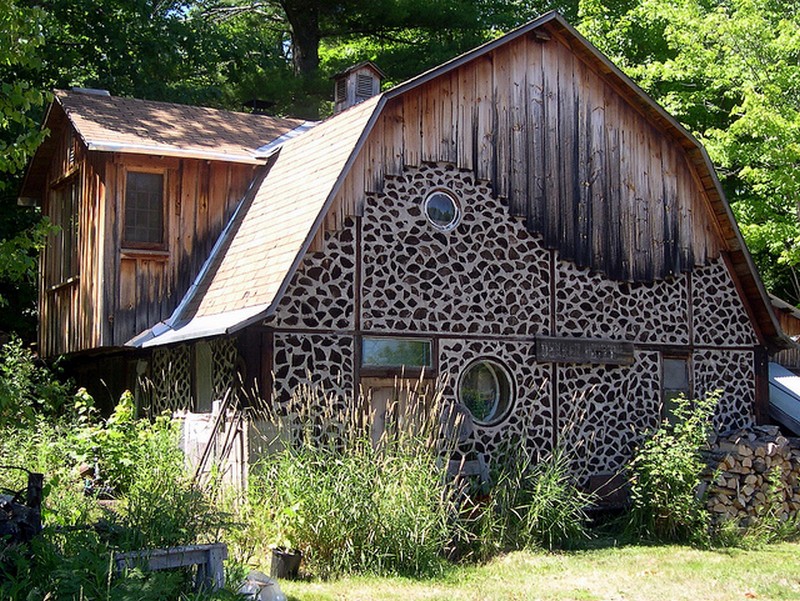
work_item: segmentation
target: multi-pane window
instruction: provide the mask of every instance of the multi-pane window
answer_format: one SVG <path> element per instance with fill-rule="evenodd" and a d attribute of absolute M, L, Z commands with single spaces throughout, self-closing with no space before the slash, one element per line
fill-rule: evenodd
<path fill-rule="evenodd" d="M 66 281 L 79 274 L 79 263 L 78 256 L 80 181 L 78 175 L 74 175 L 54 189 L 51 219 L 56 228 L 53 233 L 50 244 L 55 262 L 51 278 L 49 285 L 56 285 Z"/>
<path fill-rule="evenodd" d="M 126 182 L 124 234 L 124 243 L 139 246 L 161 246 L 164 242 L 164 200 L 163 196 L 164 180 L 163 174 L 155 173 L 128 171 Z"/>

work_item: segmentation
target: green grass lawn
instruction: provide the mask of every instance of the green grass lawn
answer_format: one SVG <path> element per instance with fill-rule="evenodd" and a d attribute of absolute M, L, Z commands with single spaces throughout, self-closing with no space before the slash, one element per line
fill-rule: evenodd
<path fill-rule="evenodd" d="M 290 601 L 367 600 L 475 600 L 674 601 L 725 601 L 754 599 L 769 600 L 800 600 L 800 543 L 782 543 L 748 551 L 740 550 L 705 551 L 682 546 L 640 546 L 610 547 L 575 552 L 555 553 L 514 552 L 477 567 L 454 567 L 438 579 L 418 580 L 403 578 L 349 578 L 327 582 L 280 582 Z"/>

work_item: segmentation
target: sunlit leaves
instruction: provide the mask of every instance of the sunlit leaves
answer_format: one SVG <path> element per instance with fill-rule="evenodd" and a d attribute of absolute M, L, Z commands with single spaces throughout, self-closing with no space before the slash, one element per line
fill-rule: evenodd
<path fill-rule="evenodd" d="M 797 303 L 800 291 L 794 283 L 794 271 L 800 267 L 800 237 L 797 205 L 800 200 L 800 3 L 769 0 L 630 0 L 610 3 L 597 0 L 583 0 L 581 30 L 706 145 L 753 254 L 773 291 Z"/>

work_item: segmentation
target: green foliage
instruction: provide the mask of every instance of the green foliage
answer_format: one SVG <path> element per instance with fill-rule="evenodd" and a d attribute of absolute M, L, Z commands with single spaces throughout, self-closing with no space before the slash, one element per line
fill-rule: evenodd
<path fill-rule="evenodd" d="M 67 419 L 45 419 L 40 415 L 34 425 L 7 426 L 0 431 L 0 454 L 7 463 L 45 473 L 44 533 L 34 541 L 32 555 L 24 549 L 5 547 L 0 552 L 0 599 L 76 599 L 135 600 L 182 599 L 191 586 L 188 573 L 183 571 L 146 574 L 135 570 L 124 578 L 112 576 L 112 557 L 115 552 L 195 543 L 217 538 L 219 528 L 225 524 L 224 516 L 211 505 L 209 494 L 193 485 L 186 471 L 184 457 L 177 444 L 178 430 L 167 418 L 161 418 L 152 423 L 134 418 L 130 394 L 123 397 L 114 414 L 106 421 L 98 420 L 88 395 L 81 391 L 76 397 L 74 413 Z M 115 478 L 117 500 L 111 510 L 101 508 L 94 496 L 86 494 L 78 469 L 88 447 L 97 452 L 99 466 L 106 465 Z M 0 487 L 19 491 L 24 485 L 24 478 L 16 472 L 0 470 Z"/>
<path fill-rule="evenodd" d="M 0 428 L 7 425 L 26 423 L 31 424 L 34 420 L 36 411 L 51 413 L 58 412 L 69 400 L 68 385 L 60 383 L 46 367 L 37 365 L 33 353 L 23 345 L 19 338 L 13 337 L 10 341 L 0 348 Z"/>
<path fill-rule="evenodd" d="M 593 502 L 593 496 L 578 489 L 571 472 L 569 457 L 565 450 L 559 446 L 552 453 L 535 462 L 525 450 L 525 445 L 516 442 L 506 450 L 502 465 L 493 472 L 493 484 L 489 495 L 476 497 L 465 505 L 461 513 L 462 529 L 455 552 L 460 555 L 469 555 L 484 561 L 500 553 L 514 550 L 570 548 L 589 537 L 586 510 Z"/>
<path fill-rule="evenodd" d="M 751 0 L 714 1 L 690 0 L 628 0 L 611 3 L 595 0 L 581 0 L 581 31 L 704 143 L 717 169 L 746 241 L 770 290 L 794 302 L 800 302 L 800 280 L 796 274 L 800 263 L 800 225 L 797 200 L 800 196 L 800 10 L 797 1 Z"/>
<path fill-rule="evenodd" d="M 708 542 L 709 520 L 703 498 L 697 494 L 705 464 L 700 455 L 701 448 L 705 445 L 712 430 L 711 418 L 719 399 L 719 394 L 715 393 L 698 400 L 688 400 L 682 396 L 677 399 L 674 411 L 674 420 L 664 422 L 660 428 L 648 436 L 637 450 L 630 464 L 631 480 L 631 505 L 629 529 L 632 534 L 645 539 L 703 544 Z"/>
<path fill-rule="evenodd" d="M 284 446 L 276 453 L 266 456 L 250 476 L 246 531 L 249 539 L 241 542 L 266 558 L 269 544 L 301 549 L 306 567 L 319 576 L 354 573 L 430 575 L 442 569 L 442 554 L 450 535 L 449 520 L 455 510 L 452 500 L 445 491 L 444 450 L 438 445 L 440 396 L 431 400 L 417 391 L 407 390 L 409 400 L 394 426 L 390 425 L 378 444 L 374 444 L 365 428 L 357 425 L 356 413 L 335 416 L 332 411 L 317 412 L 314 407 L 332 407 L 317 389 L 306 389 L 300 393 L 304 417 L 300 431 L 291 427 L 283 431 Z M 316 426 L 348 423 L 343 431 L 335 427 L 324 437 Z"/>
<path fill-rule="evenodd" d="M 31 116 L 32 110 L 43 105 L 47 98 L 42 88 L 33 83 L 29 75 L 40 66 L 40 53 L 44 43 L 43 23 L 44 15 L 42 10 L 14 0 L 0 0 L 0 168 L 0 193 L 10 185 L 4 176 L 16 174 L 24 168 L 28 158 L 44 137 L 44 132 L 40 132 Z"/>

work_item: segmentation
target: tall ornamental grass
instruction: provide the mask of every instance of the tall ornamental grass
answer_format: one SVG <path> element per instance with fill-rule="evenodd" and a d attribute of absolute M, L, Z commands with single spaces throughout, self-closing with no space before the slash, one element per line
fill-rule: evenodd
<path fill-rule="evenodd" d="M 258 550 L 266 555 L 269 544 L 301 549 L 306 569 L 322 577 L 352 573 L 433 575 L 443 567 L 443 550 L 448 544 L 455 505 L 445 485 L 448 451 L 446 422 L 441 415 L 447 410 L 439 394 L 425 395 L 421 383 L 399 382 L 397 395 L 408 400 L 388 409 L 387 415 L 395 414 L 378 441 L 371 438 L 368 424 L 355 407 L 331 414 L 335 403 L 318 389 L 307 387 L 293 400 L 301 405 L 299 418 L 291 421 L 276 417 L 276 426 L 285 441 L 279 451 L 263 458 L 250 478 L 249 523 L 256 526 L 252 534 L 268 544 Z"/>

